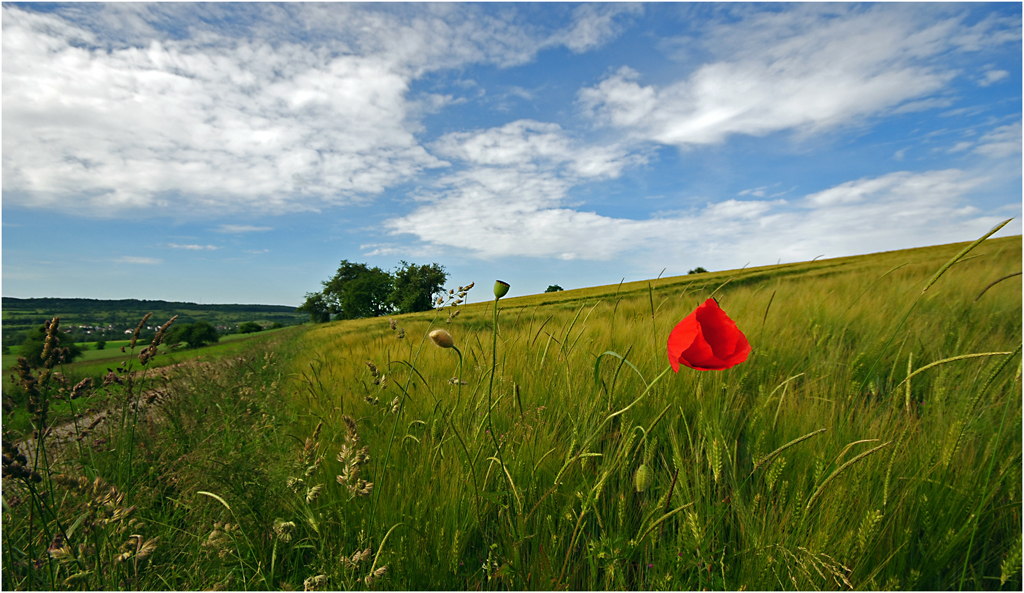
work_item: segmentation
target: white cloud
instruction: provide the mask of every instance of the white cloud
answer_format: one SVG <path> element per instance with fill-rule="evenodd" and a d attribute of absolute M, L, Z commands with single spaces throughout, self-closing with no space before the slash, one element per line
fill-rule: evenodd
<path fill-rule="evenodd" d="M 992 69 L 985 72 L 982 78 L 978 82 L 979 86 L 985 87 L 989 86 L 1009 76 L 1009 71 Z"/>
<path fill-rule="evenodd" d="M 643 7 L 638 4 L 626 3 L 628 4 L 580 4 L 573 10 L 573 22 L 568 29 L 552 38 L 553 42 L 563 44 L 573 52 L 579 53 L 593 49 L 602 45 L 618 36 L 623 27 L 621 16 L 626 15 L 631 16 L 643 13 Z"/>
<path fill-rule="evenodd" d="M 157 265 L 163 262 L 162 260 L 148 257 L 130 256 L 123 256 L 113 260 L 115 263 L 121 263 L 147 265 Z"/>
<path fill-rule="evenodd" d="M 450 180 L 450 187 L 429 197 L 429 202 L 409 215 L 388 222 L 395 233 L 409 233 L 429 244 L 466 251 L 487 259 L 514 256 L 604 261 L 629 256 L 658 268 L 679 261 L 721 268 L 741 266 L 751 254 L 758 254 L 754 265 L 814 258 L 823 253 L 829 257 L 964 240 L 977 236 L 999 221 L 963 204 L 965 196 L 984 180 L 953 169 L 921 173 L 899 172 L 844 183 L 797 200 L 725 200 L 696 210 L 643 220 L 616 218 L 563 207 L 571 184 L 561 179 L 504 168 L 475 169 Z"/>
<path fill-rule="evenodd" d="M 258 232 L 264 232 L 273 230 L 273 227 L 246 225 L 222 224 L 216 230 L 223 233 L 231 233 L 235 234 L 239 233 Z"/>
<path fill-rule="evenodd" d="M 957 73 L 932 63 L 930 59 L 954 48 L 953 34 L 962 29 L 958 16 L 928 22 L 924 11 L 882 5 L 865 8 L 831 5 L 801 5 L 786 11 L 751 10 L 747 7 L 736 7 L 736 22 L 708 24 L 707 43 L 715 58 L 678 81 L 662 85 L 643 85 L 639 73 L 625 66 L 596 85 L 579 91 L 579 105 L 599 124 L 627 129 L 638 138 L 681 147 L 720 143 L 735 134 L 759 136 L 785 130 L 811 133 L 858 121 L 887 111 L 928 109 L 947 104 L 949 99 L 927 97 L 943 88 Z M 973 37 L 960 45 L 985 42 Z"/>
<path fill-rule="evenodd" d="M 1001 126 L 983 135 L 979 140 L 974 152 L 989 157 L 999 158 L 1020 155 L 1022 148 L 1022 126 L 1020 121 L 1012 124 Z"/>
<path fill-rule="evenodd" d="M 432 145 L 437 153 L 456 162 L 456 170 L 416 196 L 419 201 L 427 203 L 408 215 L 389 220 L 386 225 L 396 234 L 411 233 L 428 242 L 471 249 L 486 257 L 509 254 L 557 257 L 563 259 L 604 259 L 615 254 L 614 240 L 605 248 L 577 234 L 590 232 L 593 225 L 604 227 L 604 218 L 591 213 L 581 213 L 568 208 L 569 192 L 574 186 L 591 181 L 618 177 L 626 166 L 644 161 L 642 156 L 629 154 L 614 146 L 586 146 L 568 136 L 558 125 L 521 119 L 498 128 L 448 134 Z"/>
<path fill-rule="evenodd" d="M 180 249 L 197 251 L 202 250 L 216 250 L 221 247 L 211 245 L 185 244 L 167 243 L 168 247 L 174 249 Z"/>
<path fill-rule="evenodd" d="M 570 175 L 591 178 L 607 178 L 618 177 L 624 165 L 639 163 L 639 157 L 627 158 L 625 151 L 613 147 L 591 146 L 584 147 L 580 143 L 572 141 L 557 124 L 545 123 L 529 120 L 518 120 L 501 127 L 481 131 L 449 133 L 435 142 L 432 148 L 439 155 L 464 161 L 475 166 L 494 166 L 521 167 L 531 171 L 564 165 Z"/>
<path fill-rule="evenodd" d="M 532 60 L 539 48 L 565 43 L 580 51 L 604 42 L 615 34 L 615 16 L 624 10 L 605 7 L 584 9 L 570 25 L 572 34 L 521 23 L 514 13 L 493 16 L 474 7 L 438 5 L 404 6 L 401 11 L 385 6 L 337 4 L 269 5 L 70 5 L 45 14 L 6 4 L 3 8 L 3 190 L 6 203 L 116 217 L 135 211 L 189 214 L 256 209 L 268 213 L 294 212 L 365 200 L 444 162 L 429 154 L 416 139 L 421 115 L 458 100 L 431 93 L 413 96 L 411 83 L 431 71 L 484 62 L 506 67 Z"/>

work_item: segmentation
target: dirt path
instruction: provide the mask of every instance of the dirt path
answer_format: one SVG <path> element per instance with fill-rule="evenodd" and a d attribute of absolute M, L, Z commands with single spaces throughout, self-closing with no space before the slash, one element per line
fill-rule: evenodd
<path fill-rule="evenodd" d="M 51 425 L 45 433 L 46 448 L 51 467 L 63 460 L 68 452 L 74 452 L 75 447 L 68 447 L 78 441 L 83 441 L 92 436 L 105 424 L 121 421 L 122 408 L 114 396 L 110 398 L 106 409 L 79 414 L 74 418 L 59 424 Z M 152 405 L 158 405 L 169 392 L 165 383 L 171 380 L 173 374 L 186 368 L 210 366 L 210 363 L 194 359 L 175 364 L 146 370 L 145 375 L 137 374 L 136 378 L 150 385 L 159 380 L 163 380 L 164 386 L 145 390 L 128 405 L 126 420 L 130 422 L 135 415 L 134 406 L 139 405 L 137 417 L 141 419 L 148 413 L 147 409 Z M 27 467 L 34 467 L 37 451 L 36 440 L 33 435 L 15 442 L 28 459 Z M 102 439 L 92 442 L 102 444 L 107 440 Z"/>

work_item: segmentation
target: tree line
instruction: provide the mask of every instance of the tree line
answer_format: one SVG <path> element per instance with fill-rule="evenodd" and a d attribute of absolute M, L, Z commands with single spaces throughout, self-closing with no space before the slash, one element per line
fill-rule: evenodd
<path fill-rule="evenodd" d="M 334 277 L 322 282 L 323 289 L 318 292 L 307 293 L 305 302 L 296 310 L 308 313 L 313 323 L 321 323 L 336 319 L 351 319 L 380 316 L 388 314 L 426 311 L 432 308 L 435 296 L 441 293 L 449 275 L 442 266 L 435 263 L 424 265 L 411 264 L 404 261 L 392 272 L 358 263 L 342 260 Z"/>

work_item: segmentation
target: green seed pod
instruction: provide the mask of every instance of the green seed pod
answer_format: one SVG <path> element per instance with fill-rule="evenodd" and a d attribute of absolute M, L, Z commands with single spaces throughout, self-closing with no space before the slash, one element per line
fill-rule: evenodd
<path fill-rule="evenodd" d="M 635 486 L 638 492 L 643 492 L 649 488 L 653 481 L 653 474 L 650 469 L 646 464 L 642 464 L 637 470 L 635 474 Z"/>
<path fill-rule="evenodd" d="M 498 280 L 494 284 L 494 294 L 497 300 L 503 297 L 509 292 L 510 286 L 508 283 Z"/>

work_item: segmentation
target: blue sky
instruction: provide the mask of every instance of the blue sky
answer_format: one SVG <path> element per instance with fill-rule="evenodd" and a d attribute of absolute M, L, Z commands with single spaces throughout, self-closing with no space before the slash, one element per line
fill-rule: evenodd
<path fill-rule="evenodd" d="M 718 270 L 972 240 L 1006 218 L 1016 217 L 999 235 L 1021 234 L 1021 4 L 165 4 L 3 4 L 3 296 L 23 297 L 143 298 L 220 303 L 298 304 L 346 259 L 391 269 L 402 261 L 443 264 L 453 285 L 508 280 L 513 296 L 541 292 L 551 283 L 572 288 L 683 274 L 695 266 Z"/>

